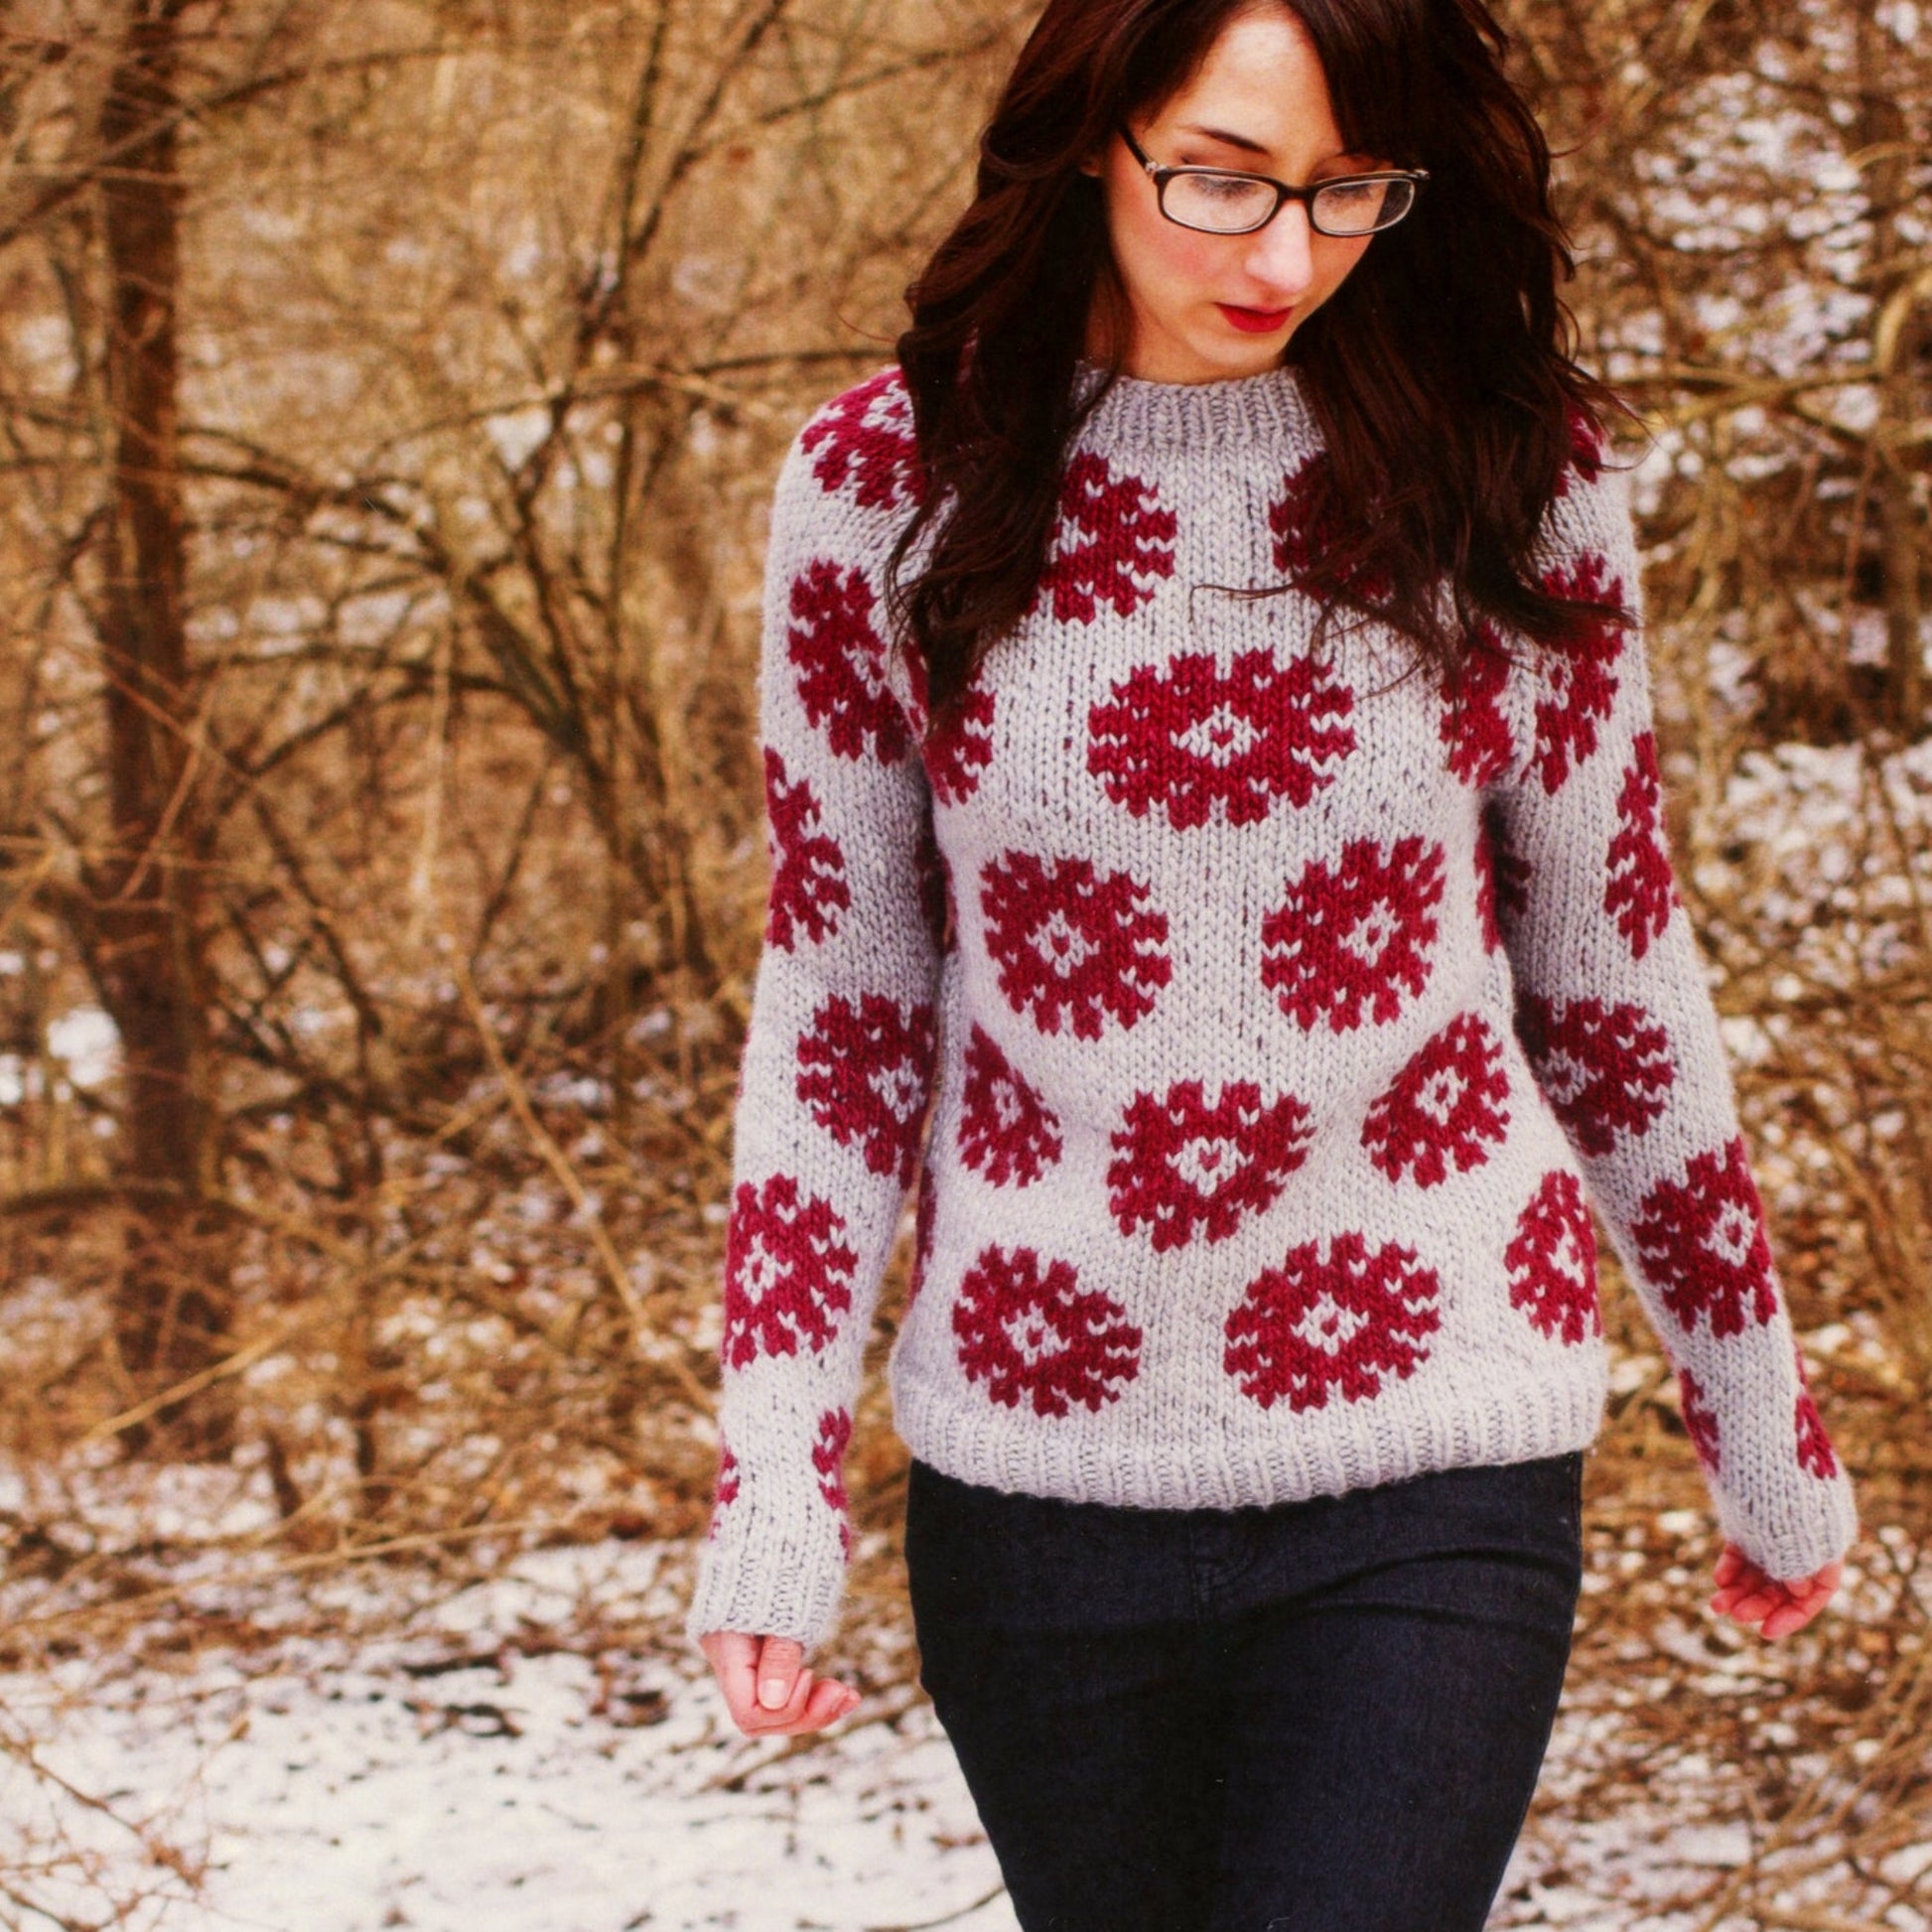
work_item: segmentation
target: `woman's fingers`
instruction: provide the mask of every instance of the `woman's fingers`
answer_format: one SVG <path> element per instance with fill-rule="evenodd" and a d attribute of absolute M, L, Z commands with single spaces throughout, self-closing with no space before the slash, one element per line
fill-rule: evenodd
<path fill-rule="evenodd" d="M 1808 1578 L 1788 1581 L 1772 1579 L 1732 1544 L 1725 1545 L 1713 1571 L 1717 1586 L 1708 1601 L 1712 1611 L 1729 1616 L 1747 1626 L 1759 1626 L 1767 1641 L 1790 1634 L 1813 1619 L 1835 1592 L 1843 1571 L 1842 1560 L 1836 1560 Z"/>
<path fill-rule="evenodd" d="M 763 1710 L 773 1712 L 788 1709 L 794 1697 L 803 1657 L 803 1645 L 795 1639 L 767 1636 L 764 1640 L 758 1667 L 758 1703 Z"/>
<path fill-rule="evenodd" d="M 794 1640 L 716 1631 L 701 1638 L 701 1647 L 710 1661 L 733 1720 L 743 1733 L 750 1736 L 794 1734 L 817 1729 L 848 1715 L 860 1702 L 858 1693 L 832 1679 L 819 1677 L 801 1665 L 802 1647 Z M 775 1706 L 766 1705 L 759 1694 L 766 1681 L 783 1688 L 783 1701 Z"/>

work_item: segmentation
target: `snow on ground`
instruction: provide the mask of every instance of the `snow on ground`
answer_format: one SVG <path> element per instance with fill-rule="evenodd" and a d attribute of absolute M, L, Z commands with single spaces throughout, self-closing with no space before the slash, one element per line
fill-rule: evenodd
<path fill-rule="evenodd" d="M 207 1642 L 182 1666 L 102 1673 L 101 1659 L 73 1659 L 49 1674 L 0 1680 L 0 1723 L 36 1736 L 43 1763 L 181 1854 L 179 1873 L 155 1868 L 138 1840 L 0 1761 L 0 1880 L 63 1831 L 70 1855 L 92 1855 L 92 1880 L 42 1881 L 41 1894 L 86 1924 L 217 1932 L 631 1932 L 1017 1931 L 950 1748 L 921 1696 L 891 1691 L 806 1748 L 741 1737 L 675 1628 L 688 1552 L 618 1541 L 521 1556 L 493 1580 L 389 1609 L 421 1580 L 363 1575 L 283 1584 L 252 1630 L 286 1619 L 288 1633 L 269 1644 Z M 1567 1700 L 1545 1769 L 1544 1794 L 1512 1861 L 1491 1927 L 1561 1926 L 1584 1932 L 1690 1932 L 1692 1917 L 1644 1908 L 1705 1866 L 1719 1879 L 1750 1854 L 1743 1831 L 1689 1822 L 1660 1788 L 1638 1810 L 1579 1818 L 1557 1799 L 1599 1758 L 1616 1721 L 1597 1699 Z M 1731 1914 L 1707 1932 L 1739 1932 L 1756 1918 Z"/>

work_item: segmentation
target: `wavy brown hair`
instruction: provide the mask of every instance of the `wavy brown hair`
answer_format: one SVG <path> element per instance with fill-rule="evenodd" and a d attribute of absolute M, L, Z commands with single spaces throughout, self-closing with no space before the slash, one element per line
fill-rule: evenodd
<path fill-rule="evenodd" d="M 1329 607 L 1386 621 L 1448 674 L 1489 625 L 1560 647 L 1584 615 L 1629 621 L 1626 610 L 1560 599 L 1538 581 L 1532 547 L 1565 465 L 1623 405 L 1571 359 L 1575 324 L 1556 290 L 1574 266 L 1549 197 L 1550 151 L 1533 114 L 1502 69 L 1508 40 L 1481 0 L 1293 0 L 1322 65 L 1346 146 L 1431 175 L 1415 214 L 1379 236 L 1338 290 L 1292 338 L 1284 357 L 1300 370 L 1328 451 L 1320 500 L 1304 504 L 1329 541 L 1294 582 Z M 1026 43 L 981 141 L 975 198 L 906 293 L 912 322 L 897 342 L 927 485 L 891 558 L 892 605 L 924 665 L 935 716 L 958 702 L 982 654 L 1027 612 L 1046 557 L 1067 444 L 1122 367 L 1117 348 L 1103 382 L 1083 399 L 1075 379 L 1094 303 L 1117 344 L 1124 298 L 1107 240 L 1101 185 L 1079 168 L 1123 120 L 1158 111 L 1191 77 L 1234 16 L 1285 0 L 1050 0 Z M 900 577 L 913 545 L 929 534 L 929 550 L 909 582 Z"/>

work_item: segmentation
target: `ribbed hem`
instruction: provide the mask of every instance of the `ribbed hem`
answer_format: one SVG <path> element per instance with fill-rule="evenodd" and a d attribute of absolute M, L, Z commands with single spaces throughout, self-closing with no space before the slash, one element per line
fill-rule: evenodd
<path fill-rule="evenodd" d="M 1080 432 L 1079 443 L 1098 452 L 1155 447 L 1218 447 L 1260 444 L 1312 450 L 1321 440 L 1301 376 L 1295 369 L 1280 365 L 1256 375 L 1194 384 L 1163 383 L 1124 375 L 1116 379 Z M 1105 374 L 1098 364 L 1082 361 L 1076 370 L 1075 395 L 1084 401 Z"/>
<path fill-rule="evenodd" d="M 1211 1425 L 1148 1446 L 1099 1431 L 1054 1432 L 1028 1413 L 958 1403 L 946 1389 L 894 1385 L 895 1426 L 912 1454 L 949 1476 L 1002 1490 L 1129 1507 L 1198 1509 L 1272 1505 L 1388 1483 L 1435 1470 L 1529 1461 L 1588 1447 L 1600 1430 L 1607 1393 L 1607 1358 L 1596 1348 L 1574 1350 L 1559 1374 L 1491 1396 L 1458 1391 L 1403 1402 L 1395 1391 L 1368 1414 L 1355 1404 L 1291 1416 L 1258 1415 L 1252 1426 L 1215 1433 Z"/>

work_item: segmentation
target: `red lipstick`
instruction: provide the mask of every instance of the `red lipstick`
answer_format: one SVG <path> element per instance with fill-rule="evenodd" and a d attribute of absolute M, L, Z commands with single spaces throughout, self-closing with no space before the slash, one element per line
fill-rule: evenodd
<path fill-rule="evenodd" d="M 1244 333 L 1270 333 L 1280 330 L 1294 314 L 1293 306 L 1271 312 L 1225 304 L 1216 304 L 1218 310 L 1232 327 Z"/>

